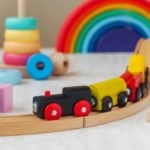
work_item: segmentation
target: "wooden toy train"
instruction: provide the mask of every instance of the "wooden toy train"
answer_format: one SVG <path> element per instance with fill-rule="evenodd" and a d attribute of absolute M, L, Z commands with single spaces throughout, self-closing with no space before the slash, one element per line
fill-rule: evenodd
<path fill-rule="evenodd" d="M 136 54 L 131 56 L 129 64 L 127 68 L 126 72 L 119 77 L 109 80 L 97 83 L 87 86 L 65 87 L 63 90 L 62 94 L 50 95 L 50 91 L 46 91 L 44 96 L 37 96 L 33 98 L 33 113 L 39 117 L 39 118 L 49 120 L 57 120 L 62 116 L 68 116 L 73 115 L 77 117 L 85 116 L 89 115 L 91 111 L 98 111 L 107 112 L 112 110 L 113 106 L 125 107 L 127 105 L 128 101 L 136 102 L 140 100 L 145 95 L 148 90 L 149 84 L 149 79 L 148 81 L 149 75 L 149 70 L 146 66 L 145 60 L 144 56 Z"/>

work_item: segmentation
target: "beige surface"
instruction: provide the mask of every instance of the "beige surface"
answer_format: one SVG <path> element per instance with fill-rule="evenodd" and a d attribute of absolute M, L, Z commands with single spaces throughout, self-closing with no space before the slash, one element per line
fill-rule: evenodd
<path fill-rule="evenodd" d="M 41 37 L 43 45 L 43 47 L 50 47 L 54 46 L 55 41 L 58 30 L 64 19 L 72 9 L 78 5 L 83 0 L 70 0 L 72 1 L 66 0 L 27 0 L 27 15 L 29 16 L 33 16 L 37 18 L 39 22 L 39 27 L 41 31 Z M 12 16 L 16 16 L 17 14 L 17 0 L 0 0 L 0 47 L 2 47 L 3 38 L 4 26 L 4 22 L 5 18 Z"/>

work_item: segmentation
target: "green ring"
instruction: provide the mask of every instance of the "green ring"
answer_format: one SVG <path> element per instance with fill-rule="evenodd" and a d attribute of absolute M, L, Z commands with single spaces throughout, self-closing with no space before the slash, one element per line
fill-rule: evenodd
<path fill-rule="evenodd" d="M 5 22 L 5 28 L 11 30 L 33 30 L 37 29 L 37 21 L 36 19 L 31 17 L 20 18 L 14 17 L 10 17 L 12 18 L 7 18 Z"/>
<path fill-rule="evenodd" d="M 133 18 L 137 18 L 137 19 L 142 21 L 145 25 L 146 23 L 146 26 L 150 28 L 150 20 L 149 20 L 145 17 L 141 15 L 138 13 L 132 11 L 126 10 L 110 10 L 112 11 L 105 12 L 101 14 L 100 14 L 95 17 L 85 25 L 79 34 L 77 39 L 76 40 L 75 49 L 75 53 L 80 53 L 82 52 L 81 49 L 83 41 L 84 41 L 84 37 L 86 37 L 86 35 L 92 27 L 93 26 L 98 22 L 99 22 L 105 19 L 106 18 L 110 18 L 108 17 L 123 15 L 132 16 Z"/>

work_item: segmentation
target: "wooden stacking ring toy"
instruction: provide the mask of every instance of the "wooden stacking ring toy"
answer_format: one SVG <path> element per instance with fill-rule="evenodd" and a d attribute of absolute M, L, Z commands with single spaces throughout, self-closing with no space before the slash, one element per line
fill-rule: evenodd
<path fill-rule="evenodd" d="M 61 53 L 53 53 L 50 57 L 52 60 L 54 64 L 54 68 L 53 73 L 55 75 L 64 75 L 68 70 L 70 64 L 69 60 L 67 56 Z"/>
<path fill-rule="evenodd" d="M 49 57 L 43 54 L 36 54 L 32 56 L 31 56 L 28 61 L 27 64 L 27 71 L 31 77 L 38 80 L 42 80 L 46 79 L 52 74 L 53 68 L 53 63 Z"/>
<path fill-rule="evenodd" d="M 7 84 L 11 84 L 15 85 L 20 84 L 22 79 L 22 75 L 21 71 L 12 69 L 1 69 L 0 72 L 0 83 Z"/>
<path fill-rule="evenodd" d="M 4 48 L 5 52 L 15 54 L 24 54 L 35 53 L 39 53 L 40 51 L 41 43 L 39 41 L 35 42 L 24 42 L 26 43 L 22 42 L 15 42 L 5 41 L 4 44 Z"/>
<path fill-rule="evenodd" d="M 20 18 L 16 17 L 11 17 L 13 18 L 7 18 L 5 22 L 5 28 L 11 30 L 33 30 L 37 29 L 37 20 L 35 18 L 29 17 Z"/>
<path fill-rule="evenodd" d="M 21 42 L 32 42 L 39 41 L 40 37 L 40 35 L 39 30 L 24 30 L 26 31 L 20 30 L 15 31 L 17 30 L 6 30 L 5 33 L 5 39 L 6 41 Z"/>
<path fill-rule="evenodd" d="M 10 54 L 5 52 L 3 56 L 3 61 L 4 59 L 5 64 L 11 65 L 22 66 L 26 65 L 26 63 L 29 58 L 29 57 L 33 55 L 33 53 L 27 54 L 22 54 L 24 55 L 20 54 Z"/>

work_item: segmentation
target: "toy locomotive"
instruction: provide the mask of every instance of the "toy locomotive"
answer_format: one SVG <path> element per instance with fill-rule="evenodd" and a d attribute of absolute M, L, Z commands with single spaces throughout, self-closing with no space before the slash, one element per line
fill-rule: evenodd
<path fill-rule="evenodd" d="M 63 90 L 62 94 L 50 95 L 50 91 L 46 91 L 44 96 L 37 96 L 33 98 L 33 113 L 37 116 L 42 119 L 51 120 L 57 120 L 61 118 L 59 117 L 66 116 L 70 116 L 70 115 L 78 117 L 84 116 L 88 116 L 89 115 L 91 111 L 98 111 L 107 112 L 112 110 L 113 106 L 125 107 L 127 105 L 128 101 L 131 101 L 136 102 L 142 98 L 148 90 L 149 74 L 149 70 L 146 66 L 145 60 L 144 56 L 136 54 L 131 56 L 129 64 L 127 68 L 126 72 L 119 77 L 109 80 L 97 83 L 87 86 L 65 87 Z"/>

